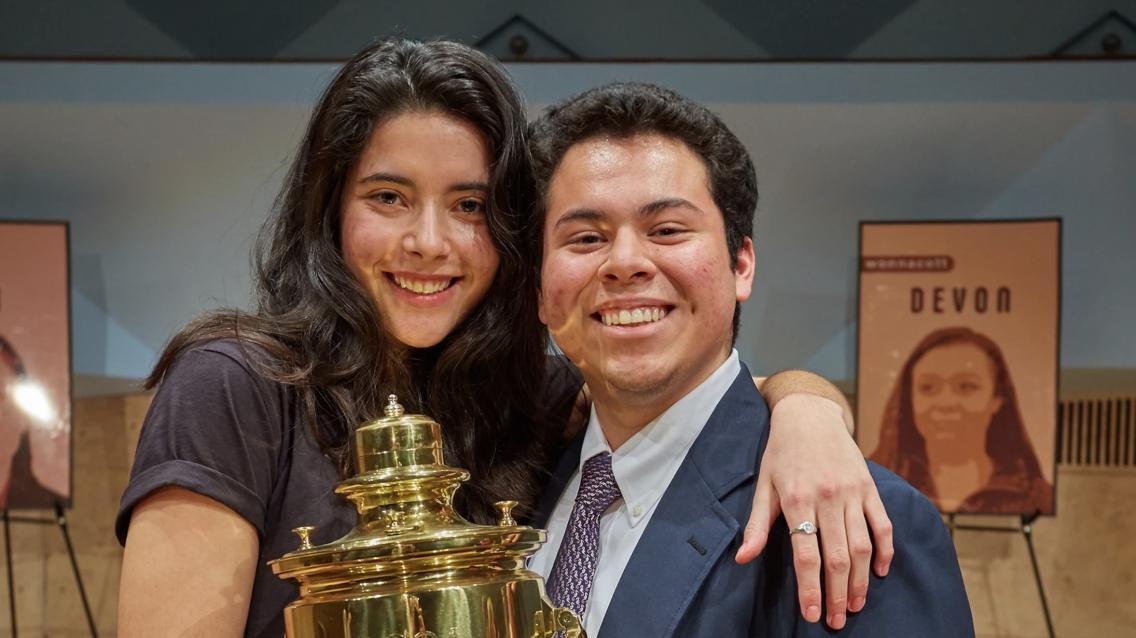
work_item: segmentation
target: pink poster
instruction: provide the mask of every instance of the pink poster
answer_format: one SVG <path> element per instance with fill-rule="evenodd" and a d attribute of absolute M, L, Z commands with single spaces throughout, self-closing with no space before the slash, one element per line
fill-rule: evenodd
<path fill-rule="evenodd" d="M 857 440 L 865 455 L 897 473 L 933 500 L 942 512 L 1018 514 L 1054 514 L 1054 494 L 1060 299 L 1060 219 L 1031 220 L 923 222 L 866 222 L 861 225 L 857 397 Z"/>
<path fill-rule="evenodd" d="M 0 389 L 0 508 L 51 508 L 56 503 L 69 506 L 71 490 L 70 459 L 71 415 L 68 244 L 68 226 L 63 223 L 16 222 L 0 221 Z"/>

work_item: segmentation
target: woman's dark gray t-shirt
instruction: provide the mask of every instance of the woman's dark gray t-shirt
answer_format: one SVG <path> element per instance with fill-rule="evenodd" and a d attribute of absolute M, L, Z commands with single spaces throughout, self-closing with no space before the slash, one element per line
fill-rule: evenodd
<path fill-rule="evenodd" d="M 308 524 L 316 527 L 311 540 L 318 545 L 343 537 L 355 522 L 355 509 L 332 491 L 339 478 L 334 462 L 321 452 L 302 416 L 296 395 L 286 386 L 267 379 L 256 372 L 239 343 L 231 339 L 200 344 L 182 353 L 163 378 L 142 428 L 129 484 L 122 497 L 116 523 L 117 538 L 124 544 L 133 507 L 155 490 L 168 486 L 182 487 L 211 498 L 231 508 L 257 529 L 260 545 L 245 636 L 284 636 L 282 609 L 299 595 L 296 585 L 274 576 L 267 562 L 299 547 L 299 541 L 290 529 Z"/>
<path fill-rule="evenodd" d="M 259 538 L 259 553 L 244 636 L 284 636 L 283 608 L 298 597 L 298 586 L 273 574 L 267 563 L 300 546 L 292 528 L 313 525 L 312 544 L 324 544 L 343 537 L 356 522 L 354 507 L 333 492 L 339 478 L 335 463 L 322 453 L 303 417 L 297 395 L 287 386 L 261 376 L 248 358 L 261 352 L 231 339 L 203 343 L 183 351 L 164 376 L 143 425 L 128 486 L 122 497 L 116 521 L 116 537 L 125 545 L 132 509 L 153 491 L 170 485 L 185 488 L 227 505 L 256 528 Z M 553 414 L 565 417 L 582 383 L 578 374 L 562 357 L 549 357 L 543 404 Z M 553 419 L 552 427 L 563 427 L 563 420 Z"/>

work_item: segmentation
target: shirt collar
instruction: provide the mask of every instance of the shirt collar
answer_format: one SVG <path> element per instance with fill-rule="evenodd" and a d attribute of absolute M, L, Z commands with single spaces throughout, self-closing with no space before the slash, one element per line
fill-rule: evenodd
<path fill-rule="evenodd" d="M 634 526 L 648 514 L 661 497 L 687 451 L 701 432 L 711 414 L 741 371 L 740 359 L 736 350 L 732 350 L 726 361 L 699 385 L 626 441 L 618 450 L 612 453 L 612 470 L 626 506 L 620 508 L 628 518 L 628 524 Z M 582 471 L 583 463 L 597 453 L 611 452 L 593 405 L 582 445 L 578 473 Z"/>

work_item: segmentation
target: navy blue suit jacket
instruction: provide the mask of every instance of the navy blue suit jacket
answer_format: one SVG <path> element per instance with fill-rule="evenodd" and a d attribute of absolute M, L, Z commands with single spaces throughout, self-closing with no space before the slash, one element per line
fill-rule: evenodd
<path fill-rule="evenodd" d="M 768 437 L 770 412 L 743 364 L 741 372 L 710 417 L 657 506 L 619 582 L 597 638 L 688 636 L 917 636 L 922 638 L 974 636 L 973 624 L 954 548 L 939 514 L 927 499 L 896 475 L 874 464 L 868 463 L 894 527 L 896 555 L 889 575 L 882 579 L 872 575 L 866 609 L 850 616 L 844 630 L 835 633 L 820 623 L 807 623 L 800 616 L 788 529 L 782 517 L 774 525 L 766 551 L 752 563 L 740 567 L 734 560 L 751 507 L 757 470 Z M 544 526 L 566 484 L 578 466 L 582 435 L 562 458 L 542 500 L 536 522 Z"/>

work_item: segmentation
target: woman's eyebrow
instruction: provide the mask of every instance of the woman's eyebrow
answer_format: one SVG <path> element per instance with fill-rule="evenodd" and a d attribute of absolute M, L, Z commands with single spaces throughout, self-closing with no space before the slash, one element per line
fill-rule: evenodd
<path fill-rule="evenodd" d="M 365 176 L 359 179 L 358 183 L 362 184 L 371 182 L 380 181 L 390 182 L 407 186 L 414 186 L 414 182 L 408 178 L 401 175 L 379 171 Z"/>
<path fill-rule="evenodd" d="M 398 174 L 380 171 L 376 171 L 363 177 L 358 180 L 359 185 L 374 182 L 388 182 L 411 187 L 415 186 L 414 181 L 404 176 Z M 468 182 L 459 182 L 452 185 L 447 188 L 447 192 L 474 191 L 488 191 L 489 187 L 488 183 L 483 181 L 472 181 Z"/>

